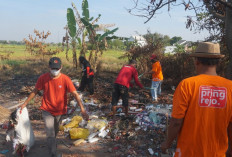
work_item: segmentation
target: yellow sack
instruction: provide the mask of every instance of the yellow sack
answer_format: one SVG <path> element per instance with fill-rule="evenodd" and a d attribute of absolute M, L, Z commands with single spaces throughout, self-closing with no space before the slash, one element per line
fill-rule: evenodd
<path fill-rule="evenodd" d="M 80 122 L 82 121 L 82 117 L 78 116 L 74 116 L 71 121 L 71 122 L 65 125 L 64 128 L 65 129 L 70 128 L 74 128 L 78 127 Z"/>
<path fill-rule="evenodd" d="M 64 131 L 64 126 L 63 125 L 59 125 L 59 129 L 60 131 Z"/>
<path fill-rule="evenodd" d="M 82 121 L 82 117 L 78 116 L 74 116 L 71 120 L 72 121 L 77 121 L 81 122 Z"/>
<path fill-rule="evenodd" d="M 69 131 L 71 139 L 86 139 L 89 135 L 89 130 L 88 129 L 80 128 L 73 128 Z"/>

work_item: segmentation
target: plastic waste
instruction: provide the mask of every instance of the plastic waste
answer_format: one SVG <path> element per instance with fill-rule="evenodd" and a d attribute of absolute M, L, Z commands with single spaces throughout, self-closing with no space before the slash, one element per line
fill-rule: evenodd
<path fill-rule="evenodd" d="M 71 102 L 70 100 L 70 105 L 74 107 L 78 106 L 77 105 L 77 101 L 76 100 L 72 100 Z"/>
<path fill-rule="evenodd" d="M 98 136 L 103 138 L 107 136 L 108 132 L 109 131 L 105 130 L 103 131 L 98 134 Z"/>
<path fill-rule="evenodd" d="M 153 148 L 149 148 L 148 150 L 151 155 L 155 154 L 153 153 L 155 152 L 151 149 Z"/>
<path fill-rule="evenodd" d="M 90 140 L 95 137 L 98 133 L 98 132 L 94 133 L 93 133 L 89 135 L 88 140 Z"/>
<path fill-rule="evenodd" d="M 79 82 L 75 82 L 74 85 L 77 87 L 79 87 L 80 83 Z"/>
<path fill-rule="evenodd" d="M 151 112 L 149 115 L 150 120 L 155 124 L 160 124 L 160 120 L 161 120 L 159 116 L 157 116 L 157 112 Z"/>
<path fill-rule="evenodd" d="M 80 127 L 84 127 L 87 123 L 88 122 L 83 119 L 79 124 Z"/>
<path fill-rule="evenodd" d="M 0 154 L 5 154 L 10 150 L 2 150 L 1 152 L 0 150 Z"/>
<path fill-rule="evenodd" d="M 16 117 L 17 125 L 15 125 L 15 129 L 16 135 L 14 139 L 13 140 L 13 147 L 15 150 L 15 146 L 18 144 L 23 144 L 27 147 L 26 148 L 27 153 L 32 146 L 33 146 L 34 142 L 34 134 L 31 125 L 27 108 L 25 107 L 24 107 L 21 112 L 21 108 L 18 108 L 16 112 Z"/>
<path fill-rule="evenodd" d="M 71 122 L 71 119 L 69 118 L 64 119 L 62 120 L 61 124 L 64 125 L 69 124 L 67 123 Z"/>
<path fill-rule="evenodd" d="M 135 107 L 130 107 L 130 110 L 135 110 L 137 108 Z"/>
<path fill-rule="evenodd" d="M 5 123 L 1 124 L 1 128 L 4 129 L 8 129 L 8 122 L 3 122 Z"/>
<path fill-rule="evenodd" d="M 117 111 L 118 113 L 122 112 L 122 108 L 118 108 Z"/>
<path fill-rule="evenodd" d="M 89 139 L 88 142 L 91 143 L 96 142 L 100 139 L 98 138 L 91 138 L 93 139 Z"/>
<path fill-rule="evenodd" d="M 143 111 L 142 110 L 140 107 L 139 109 L 135 109 L 135 112 Z"/>
<path fill-rule="evenodd" d="M 80 128 L 71 128 L 73 129 L 69 130 L 71 140 L 72 139 L 86 139 L 89 135 L 89 130 L 88 129 Z"/>
<path fill-rule="evenodd" d="M 89 118 L 92 119 L 98 119 L 98 116 L 96 115 L 90 115 Z"/>
<path fill-rule="evenodd" d="M 125 116 L 125 113 L 119 113 L 120 116 Z"/>
<path fill-rule="evenodd" d="M 100 129 L 99 133 L 100 132 L 98 135 L 98 136 L 103 138 L 106 137 L 109 131 L 109 129 L 105 130 L 105 127 L 101 128 L 103 129 Z"/>
<path fill-rule="evenodd" d="M 74 116 L 71 120 L 71 122 L 67 124 L 64 126 L 63 125 L 64 131 L 70 130 L 71 128 L 75 128 L 79 126 L 79 123 L 84 119 L 82 117 L 78 116 Z"/>
<path fill-rule="evenodd" d="M 79 139 L 75 141 L 72 143 L 76 146 L 80 145 L 80 144 L 85 142 L 85 140 L 83 139 Z"/>
<path fill-rule="evenodd" d="M 137 131 L 141 129 L 142 128 L 138 126 L 138 127 L 135 128 L 135 131 Z"/>
<path fill-rule="evenodd" d="M 93 120 L 89 121 L 86 128 L 90 130 L 91 131 L 95 130 L 95 129 L 99 130 L 104 127 L 108 124 L 107 120 L 103 119 L 91 119 Z"/>

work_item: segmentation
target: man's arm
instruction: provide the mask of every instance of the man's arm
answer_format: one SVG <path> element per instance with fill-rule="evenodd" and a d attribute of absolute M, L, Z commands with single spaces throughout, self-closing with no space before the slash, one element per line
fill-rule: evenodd
<path fill-rule="evenodd" d="M 30 94 L 29 96 L 21 106 L 21 111 L 25 106 L 26 108 L 26 106 L 31 100 L 32 99 L 33 99 L 38 92 L 38 89 L 35 88 Z"/>
<path fill-rule="evenodd" d="M 228 138 L 229 144 L 227 152 L 226 157 L 232 157 L 232 122 L 230 122 L 227 130 L 228 132 Z"/>
<path fill-rule="evenodd" d="M 141 88 L 143 88 L 143 86 L 140 82 L 138 78 L 138 73 L 136 69 L 134 69 L 133 73 L 135 84 Z"/>
<path fill-rule="evenodd" d="M 167 132 L 168 132 L 167 139 L 162 143 L 161 148 L 162 152 L 165 153 L 166 153 L 166 149 L 168 149 L 171 145 L 174 140 L 178 135 L 181 129 L 183 124 L 183 119 L 184 121 L 183 117 L 182 119 L 171 118 L 169 126 Z"/>
<path fill-rule="evenodd" d="M 83 118 L 86 120 L 90 119 L 89 118 L 88 114 L 87 114 L 83 105 L 80 98 L 78 93 L 76 92 L 78 91 L 75 91 L 71 93 L 73 94 L 73 95 L 77 101 L 78 105 L 79 104 Z"/>

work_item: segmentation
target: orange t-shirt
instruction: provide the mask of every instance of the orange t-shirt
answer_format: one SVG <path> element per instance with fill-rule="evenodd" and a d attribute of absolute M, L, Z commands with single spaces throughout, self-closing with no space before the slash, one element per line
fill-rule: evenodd
<path fill-rule="evenodd" d="M 175 157 L 180 157 L 178 156 L 187 157 L 225 157 L 225 153 L 228 147 L 228 143 L 227 128 L 230 122 L 232 122 L 232 81 L 226 79 L 219 76 L 203 75 L 204 74 L 188 78 L 182 81 L 178 86 L 174 94 L 173 103 L 173 108 L 172 117 L 178 119 L 184 118 L 183 125 L 179 134 L 177 142 L 177 147 Z"/>
<path fill-rule="evenodd" d="M 50 77 L 50 73 L 46 73 L 42 75 L 41 75 L 38 80 L 36 84 L 35 88 L 39 90 L 43 90 L 43 95 L 42 104 L 40 108 L 41 109 L 49 112 L 53 115 L 62 115 L 66 113 L 67 111 L 67 92 L 71 92 L 76 91 L 76 90 L 70 78 L 67 76 L 63 74 L 61 74 L 58 78 L 54 79 Z"/>
<path fill-rule="evenodd" d="M 152 80 L 155 81 L 162 81 L 163 79 L 163 75 L 161 65 L 159 61 L 158 61 L 152 64 L 152 70 L 154 73 L 152 75 Z"/>

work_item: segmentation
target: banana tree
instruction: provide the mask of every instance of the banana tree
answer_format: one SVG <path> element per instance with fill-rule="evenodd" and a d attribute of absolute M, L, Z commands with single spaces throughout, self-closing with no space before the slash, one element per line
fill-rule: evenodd
<path fill-rule="evenodd" d="M 115 36 L 111 37 L 109 36 L 115 33 L 118 29 L 119 28 L 116 28 L 112 30 L 108 30 L 105 28 L 109 27 L 114 26 L 114 24 L 106 25 L 99 25 L 94 23 L 97 23 L 101 16 L 100 13 L 97 18 L 90 17 L 88 1 L 87 0 L 83 0 L 82 3 L 82 18 L 78 11 L 74 3 L 72 3 L 72 5 L 73 9 L 69 8 L 68 9 L 67 18 L 68 22 L 69 34 L 72 38 L 72 39 L 76 41 L 77 40 L 81 48 L 80 53 L 80 55 L 85 56 L 87 52 L 90 52 L 88 60 L 89 60 L 92 65 L 93 68 L 96 72 L 96 68 L 99 61 L 99 59 L 102 55 L 104 51 L 107 47 L 107 39 L 115 37 Z M 97 31 L 101 30 L 103 29 L 106 31 L 102 34 L 98 34 Z M 86 37 L 88 39 L 88 43 L 92 46 L 87 47 L 86 44 Z M 76 29 L 76 24 L 78 25 L 78 29 Z M 75 16 L 73 10 L 74 10 L 76 14 Z M 83 36 L 80 38 L 81 34 Z M 76 52 L 74 53 L 72 54 L 76 54 Z"/>
<path fill-rule="evenodd" d="M 72 9 L 70 8 L 68 8 L 67 11 L 67 18 L 69 34 L 70 35 L 72 39 L 71 38 L 71 43 L 73 50 L 73 64 L 77 69 L 77 61 L 76 46 L 76 26 L 75 17 Z M 67 57 L 67 53 L 68 53 L 66 50 L 66 55 Z"/>

